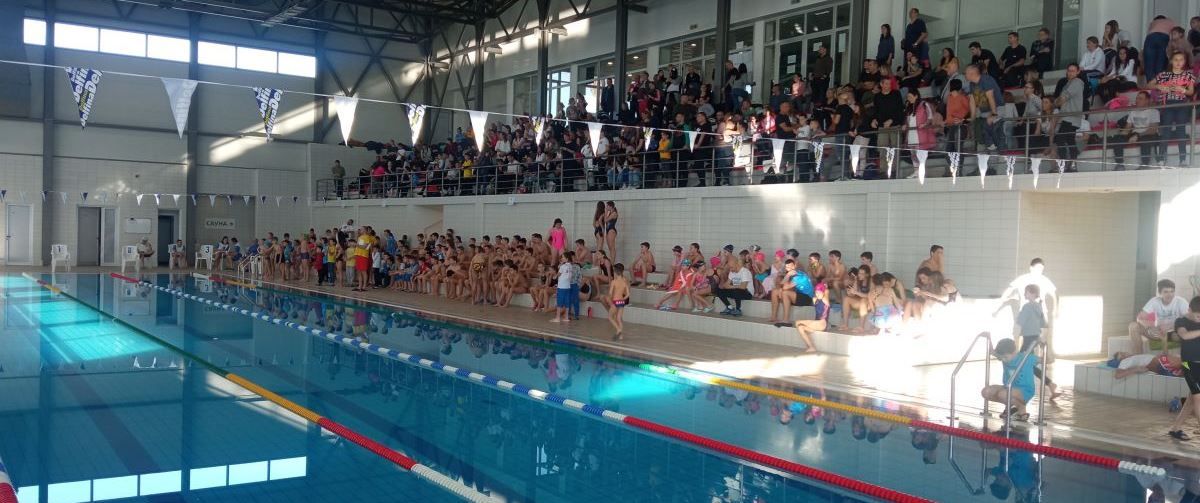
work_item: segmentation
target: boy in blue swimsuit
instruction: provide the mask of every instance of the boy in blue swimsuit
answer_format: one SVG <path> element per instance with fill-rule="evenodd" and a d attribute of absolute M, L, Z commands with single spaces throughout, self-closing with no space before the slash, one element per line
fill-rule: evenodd
<path fill-rule="evenodd" d="M 1010 416 L 1014 419 L 1020 421 L 1026 421 L 1029 417 L 1026 406 L 1036 393 L 1034 370 L 1038 366 L 1037 356 L 1033 354 L 1029 355 L 1024 365 L 1018 369 L 1023 354 L 1018 352 L 1016 343 L 1011 339 L 1004 339 L 997 342 L 996 346 L 992 353 L 1003 364 L 1003 385 L 992 385 L 984 387 L 981 391 L 982 397 L 987 401 L 1006 403 L 1007 399 L 1006 386 L 1012 382 L 1012 409 L 1002 414 L 1002 418 Z"/>

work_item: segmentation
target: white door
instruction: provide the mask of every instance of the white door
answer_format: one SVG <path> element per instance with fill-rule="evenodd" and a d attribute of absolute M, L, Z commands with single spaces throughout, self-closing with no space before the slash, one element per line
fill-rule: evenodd
<path fill-rule="evenodd" d="M 117 234 L 118 231 L 117 208 L 103 208 L 102 212 L 101 227 L 101 265 L 111 266 L 118 265 Z"/>
<path fill-rule="evenodd" d="M 33 255 L 31 233 L 32 235 L 32 205 L 17 205 L 11 204 L 5 206 L 6 212 L 6 233 L 5 238 L 6 264 L 14 265 L 19 264 L 26 265 L 31 264 Z"/>

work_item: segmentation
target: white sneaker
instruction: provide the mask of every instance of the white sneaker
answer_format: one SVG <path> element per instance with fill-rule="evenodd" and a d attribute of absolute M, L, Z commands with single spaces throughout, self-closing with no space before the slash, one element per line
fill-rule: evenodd
<path fill-rule="evenodd" d="M 909 179 L 913 179 L 917 178 L 917 174 L 918 173 L 914 172 L 913 173 L 906 177 L 904 178 Z"/>
<path fill-rule="evenodd" d="M 987 150 L 990 151 L 995 151 L 997 150 L 997 146 L 993 144 L 987 146 Z"/>

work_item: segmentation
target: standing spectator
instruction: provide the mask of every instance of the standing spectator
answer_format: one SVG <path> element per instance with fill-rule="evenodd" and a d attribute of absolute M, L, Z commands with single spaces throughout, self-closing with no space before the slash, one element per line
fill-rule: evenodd
<path fill-rule="evenodd" d="M 341 165 L 340 160 L 335 160 L 331 170 L 334 180 L 336 197 L 339 199 L 343 197 L 344 181 L 346 174 L 345 168 Z"/>
<path fill-rule="evenodd" d="M 970 112 L 970 100 L 963 92 L 962 80 L 954 80 L 949 82 L 947 87 L 949 95 L 945 103 L 947 111 L 945 115 L 947 143 L 947 149 L 951 152 L 961 152 L 962 142 L 965 125 Z"/>
<path fill-rule="evenodd" d="M 907 90 L 906 101 L 906 143 L 909 149 L 904 151 L 910 157 L 910 161 L 914 166 L 918 164 L 912 149 L 929 150 L 935 145 L 936 132 L 932 127 L 933 113 L 932 106 L 920 100 L 919 89 L 912 88 Z M 917 171 L 913 171 L 909 178 L 917 178 Z M 899 178 L 899 168 L 895 173 Z"/>
<path fill-rule="evenodd" d="M 893 36 L 890 24 L 881 24 L 881 32 L 877 48 L 877 53 L 875 59 L 880 65 L 890 67 L 893 62 L 895 54 L 895 40 Z"/>
<path fill-rule="evenodd" d="M 1084 97 L 1086 86 L 1082 79 L 1080 66 L 1076 64 L 1069 64 L 1066 71 L 1066 82 L 1054 103 L 1062 115 L 1053 119 L 1054 123 L 1051 128 L 1054 132 L 1054 144 L 1058 146 L 1059 158 L 1073 160 L 1078 157 L 1079 151 L 1076 134 L 1082 124 L 1082 117 Z"/>
<path fill-rule="evenodd" d="M 1029 55 L 1033 60 L 1033 66 L 1038 72 L 1038 78 L 1041 79 L 1045 72 L 1050 70 L 1053 66 L 1053 61 L 1054 41 L 1051 37 L 1049 29 L 1043 27 L 1038 32 L 1038 37 L 1031 46 Z"/>
<path fill-rule="evenodd" d="M 1182 431 L 1182 426 L 1187 419 L 1200 416 L 1200 359 L 1200 297 L 1194 297 L 1188 305 L 1188 312 L 1175 320 L 1173 326 L 1177 334 L 1181 339 L 1181 358 L 1185 381 L 1189 388 L 1191 403 L 1185 405 L 1181 410 L 1169 429 L 1169 435 L 1177 440 L 1186 441 L 1190 439 L 1187 434 Z"/>
<path fill-rule="evenodd" d="M 1186 55 L 1177 52 L 1171 55 L 1169 68 L 1154 77 L 1152 88 L 1158 90 L 1164 105 L 1182 104 L 1190 100 L 1195 91 L 1196 78 L 1186 67 Z M 1161 121 L 1160 136 L 1162 141 L 1180 140 L 1178 146 L 1181 166 L 1186 163 L 1187 133 L 1187 125 L 1190 121 L 1192 108 L 1182 106 L 1171 106 L 1161 109 Z"/>
<path fill-rule="evenodd" d="M 906 27 L 905 32 L 905 36 L 901 44 L 901 50 L 905 52 L 915 52 L 919 60 L 928 65 L 929 58 L 928 37 L 928 32 L 925 21 L 921 19 L 917 8 L 911 8 L 909 12 L 909 23 Z"/>
<path fill-rule="evenodd" d="M 820 104 L 826 104 L 826 94 L 829 84 L 829 80 L 833 70 L 833 60 L 828 54 L 828 47 L 822 44 L 817 50 L 817 57 L 810 70 L 810 79 L 812 87 L 813 102 Z"/>
<path fill-rule="evenodd" d="M 1182 27 L 1177 26 L 1170 31 L 1170 41 L 1168 45 L 1168 54 L 1181 53 L 1185 55 L 1185 67 L 1192 68 L 1193 62 L 1192 56 L 1194 47 L 1188 40 Z"/>
<path fill-rule="evenodd" d="M 1002 74 L 1001 86 L 1006 88 L 1013 87 L 1019 87 L 1022 83 L 1023 75 L 1028 54 L 1026 48 L 1020 44 L 1019 34 L 1015 31 L 1008 34 L 1008 45 L 1002 53 L 1000 63 L 1000 70 Z"/>
<path fill-rule="evenodd" d="M 615 91 L 613 78 L 607 78 L 601 91 L 600 104 L 601 113 L 609 120 L 612 120 L 614 111 L 615 95 Z"/>
<path fill-rule="evenodd" d="M 969 49 L 972 55 L 971 64 L 977 66 L 985 73 L 997 81 L 1000 81 L 1000 70 L 999 65 L 995 56 L 990 50 L 982 48 L 978 41 L 974 41 L 969 44 Z"/>
<path fill-rule="evenodd" d="M 880 92 L 874 97 L 875 109 L 874 118 L 871 122 L 871 127 L 879 130 L 876 137 L 876 145 L 881 148 L 898 146 L 898 140 L 896 136 L 904 122 L 904 102 L 900 92 L 892 89 L 892 83 L 891 79 L 880 80 Z"/>
<path fill-rule="evenodd" d="M 1168 55 L 1167 48 L 1170 42 L 1170 31 L 1177 26 L 1174 21 L 1162 15 L 1157 15 L 1149 25 L 1143 46 L 1142 59 L 1146 76 L 1157 75 L 1167 69 L 1167 63 Z"/>
<path fill-rule="evenodd" d="M 1195 16 L 1190 19 L 1190 26 L 1187 35 L 1187 39 L 1193 48 L 1193 58 L 1200 56 L 1200 16 Z"/>
<path fill-rule="evenodd" d="M 1107 22 L 1105 25 L 1101 43 L 1101 47 L 1105 52 L 1107 58 L 1115 57 L 1116 51 L 1122 47 L 1128 47 L 1132 40 L 1131 36 L 1128 31 L 1121 29 L 1117 20 L 1114 19 Z"/>
<path fill-rule="evenodd" d="M 999 108 L 1004 102 L 1001 88 L 992 76 L 983 74 L 979 66 L 969 65 L 966 70 L 965 75 L 967 80 L 971 85 L 971 92 L 973 100 L 974 119 L 973 124 L 976 134 L 977 144 L 981 147 L 986 146 L 987 150 L 992 151 L 1005 148 L 1002 125 L 998 115 Z"/>

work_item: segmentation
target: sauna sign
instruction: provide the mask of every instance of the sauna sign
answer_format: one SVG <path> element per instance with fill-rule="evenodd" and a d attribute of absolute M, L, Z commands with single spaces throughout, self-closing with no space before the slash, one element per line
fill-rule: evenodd
<path fill-rule="evenodd" d="M 203 224 L 206 229 L 228 230 L 232 230 L 236 228 L 236 219 L 232 218 L 205 218 Z"/>

